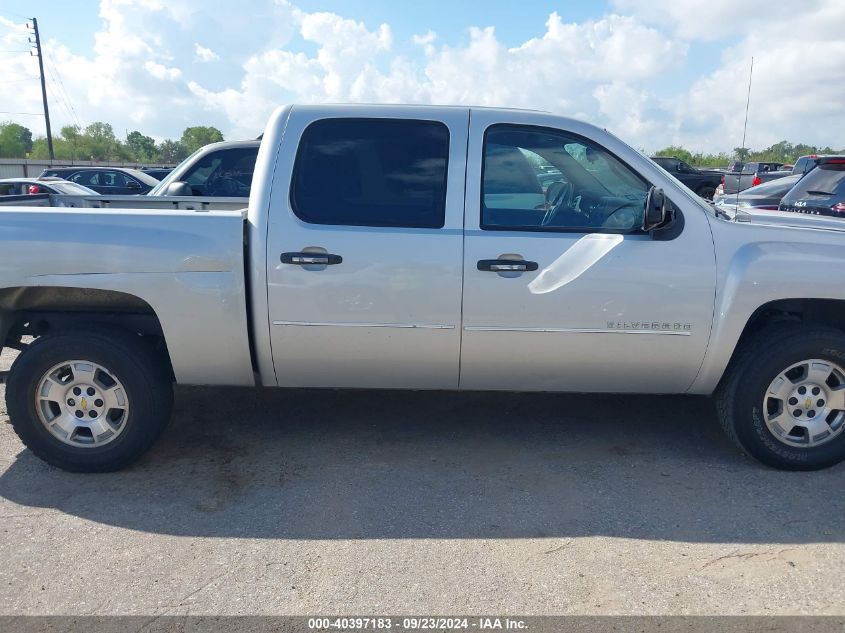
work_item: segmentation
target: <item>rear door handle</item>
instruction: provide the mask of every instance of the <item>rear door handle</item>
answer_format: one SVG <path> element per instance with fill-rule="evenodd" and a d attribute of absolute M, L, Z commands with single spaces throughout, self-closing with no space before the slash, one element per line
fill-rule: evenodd
<path fill-rule="evenodd" d="M 537 262 L 522 260 L 496 259 L 490 259 L 486 260 L 479 260 L 477 263 L 477 269 L 480 271 L 503 272 L 518 272 L 535 271 L 539 268 Z"/>
<path fill-rule="evenodd" d="M 323 253 L 303 252 L 286 252 L 281 254 L 280 259 L 281 263 L 297 265 L 333 265 L 342 263 L 342 257 L 339 255 Z"/>

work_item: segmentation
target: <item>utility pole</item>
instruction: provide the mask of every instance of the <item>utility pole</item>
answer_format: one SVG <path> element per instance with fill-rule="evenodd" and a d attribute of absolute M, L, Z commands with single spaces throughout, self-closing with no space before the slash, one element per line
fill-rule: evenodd
<path fill-rule="evenodd" d="M 44 115 L 45 119 L 47 140 L 50 159 L 54 161 L 54 152 L 49 113 L 43 62 L 41 46 L 37 20 L 36 18 L 32 18 L 35 41 L 36 55 L 38 58 L 43 104 Z"/>

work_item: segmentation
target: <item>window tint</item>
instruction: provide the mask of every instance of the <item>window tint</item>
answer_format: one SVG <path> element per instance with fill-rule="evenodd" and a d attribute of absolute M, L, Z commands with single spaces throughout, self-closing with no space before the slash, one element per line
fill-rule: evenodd
<path fill-rule="evenodd" d="M 110 187 L 127 187 L 128 178 L 123 173 L 112 171 L 105 171 L 99 173 L 100 179 L 100 185 Z"/>
<path fill-rule="evenodd" d="M 99 178 L 99 173 L 95 171 L 83 171 L 74 174 L 67 179 L 71 181 L 86 186 L 98 186 L 101 184 Z"/>
<path fill-rule="evenodd" d="M 193 195 L 202 196 L 233 197 L 249 197 L 253 173 L 258 151 L 258 147 L 248 147 L 215 151 L 205 156 L 190 170 L 181 178 L 191 186 Z"/>
<path fill-rule="evenodd" d="M 382 119 L 324 119 L 311 124 L 303 133 L 296 159 L 291 192 L 291 205 L 297 216 L 304 221 L 315 224 L 438 228 L 444 226 L 449 132 L 445 124 L 429 121 Z M 529 171 L 535 190 L 542 191 L 533 171 Z"/>
<path fill-rule="evenodd" d="M 642 226 L 644 203 L 650 185 L 605 149 L 579 137 L 556 131 L 518 126 L 492 126 L 485 136 L 482 193 L 482 228 L 489 229 L 608 231 L 612 232 L 633 230 Z M 553 182 L 538 186 L 545 172 L 540 168 L 548 163 L 558 174 Z"/>
<path fill-rule="evenodd" d="M 667 171 L 672 171 L 677 167 L 677 162 L 675 159 L 663 157 L 654 157 L 652 160 Z"/>

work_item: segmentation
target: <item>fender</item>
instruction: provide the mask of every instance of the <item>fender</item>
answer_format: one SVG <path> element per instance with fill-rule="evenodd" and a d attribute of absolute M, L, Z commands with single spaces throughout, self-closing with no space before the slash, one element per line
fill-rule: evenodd
<path fill-rule="evenodd" d="M 763 307 L 774 302 L 813 300 L 841 300 L 845 294 L 845 285 L 837 274 L 845 265 L 845 254 L 842 247 L 843 233 L 839 231 L 749 223 L 738 224 L 720 221 L 712 222 L 717 259 L 717 289 L 712 332 L 708 349 L 698 375 L 688 391 L 694 394 L 709 394 L 714 391 L 726 369 L 749 321 Z"/>

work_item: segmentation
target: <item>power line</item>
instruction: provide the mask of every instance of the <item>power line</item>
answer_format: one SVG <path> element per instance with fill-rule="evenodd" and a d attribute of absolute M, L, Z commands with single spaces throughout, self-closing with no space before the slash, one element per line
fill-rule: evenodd
<path fill-rule="evenodd" d="M 79 125 L 78 120 L 76 120 L 75 115 L 69 108 L 68 104 L 59 92 L 57 91 L 55 81 L 52 85 L 48 84 L 48 90 L 53 97 L 54 101 L 59 103 L 66 114 L 71 123 Z"/>
<path fill-rule="evenodd" d="M 4 111 L 0 111 L 0 114 L 24 115 L 39 116 L 43 116 L 43 113 L 20 112 Z"/>
<path fill-rule="evenodd" d="M 62 78 L 57 65 L 50 54 L 46 52 L 46 58 L 48 62 L 48 70 L 54 78 L 54 80 L 58 80 L 59 87 L 65 101 L 69 107 L 71 116 L 77 125 L 82 126 L 76 113 L 70 96 L 64 86 Z"/>

